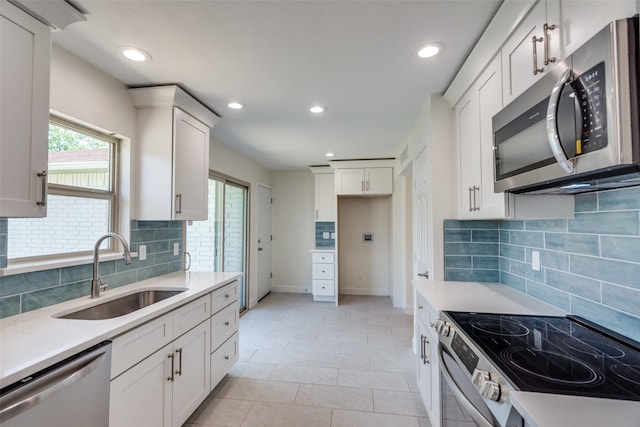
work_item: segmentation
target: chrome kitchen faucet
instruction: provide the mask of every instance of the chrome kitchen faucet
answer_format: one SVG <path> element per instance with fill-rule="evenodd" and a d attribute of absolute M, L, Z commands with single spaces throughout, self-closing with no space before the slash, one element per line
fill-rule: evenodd
<path fill-rule="evenodd" d="M 117 239 L 121 242 L 124 248 L 124 262 L 127 266 L 132 263 L 131 256 L 128 245 L 124 238 L 120 235 L 116 233 L 107 233 L 98 239 L 94 247 L 93 262 L 93 277 L 91 281 L 91 298 L 98 298 L 101 290 L 106 290 L 107 285 L 103 283 L 99 275 L 99 248 L 103 240 L 110 237 Z"/>

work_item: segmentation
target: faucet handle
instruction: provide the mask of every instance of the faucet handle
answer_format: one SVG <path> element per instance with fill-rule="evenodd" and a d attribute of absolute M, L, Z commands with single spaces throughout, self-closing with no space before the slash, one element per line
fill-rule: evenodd
<path fill-rule="evenodd" d="M 106 284 L 102 282 L 101 281 L 99 288 L 101 293 L 102 292 L 103 292 L 107 290 L 108 288 L 108 284 Z"/>

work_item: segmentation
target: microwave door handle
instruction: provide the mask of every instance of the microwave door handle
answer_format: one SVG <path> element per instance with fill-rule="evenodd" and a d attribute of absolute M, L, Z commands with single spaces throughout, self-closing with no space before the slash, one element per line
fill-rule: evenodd
<path fill-rule="evenodd" d="M 476 423 L 481 427 L 494 427 L 494 423 L 486 418 L 467 398 L 461 390 L 460 390 L 448 369 L 442 355 L 443 349 L 442 344 L 439 344 L 438 353 L 438 360 L 440 365 L 440 369 L 446 382 L 449 386 L 452 392 L 462 406 Z"/>
<path fill-rule="evenodd" d="M 568 81 L 571 76 L 571 69 L 567 69 L 563 73 L 560 78 L 556 83 L 551 93 L 549 100 L 546 119 L 548 142 L 552 152 L 557 162 L 566 173 L 570 174 L 574 172 L 574 165 L 566 156 L 560 142 L 557 125 L 557 111 L 561 93 L 564 86 Z"/>

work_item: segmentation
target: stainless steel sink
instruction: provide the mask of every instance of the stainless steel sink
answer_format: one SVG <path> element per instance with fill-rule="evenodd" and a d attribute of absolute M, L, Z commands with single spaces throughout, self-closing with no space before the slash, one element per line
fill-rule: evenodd
<path fill-rule="evenodd" d="M 53 316 L 57 318 L 68 319 L 97 320 L 101 320 L 113 318 L 125 315 L 158 302 L 185 291 L 187 289 L 177 290 L 149 290 L 147 289 L 113 299 L 106 302 L 75 311 L 65 314 Z"/>

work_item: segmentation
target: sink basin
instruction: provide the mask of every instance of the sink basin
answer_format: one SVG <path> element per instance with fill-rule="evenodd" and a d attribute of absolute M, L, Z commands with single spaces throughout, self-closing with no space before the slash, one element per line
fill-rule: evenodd
<path fill-rule="evenodd" d="M 158 302 L 185 291 L 186 289 L 181 290 L 143 290 L 130 294 L 124 295 L 106 302 L 61 315 L 57 315 L 54 317 L 65 319 L 100 320 L 113 318 L 125 315 Z"/>

